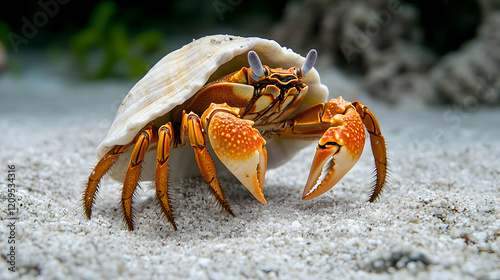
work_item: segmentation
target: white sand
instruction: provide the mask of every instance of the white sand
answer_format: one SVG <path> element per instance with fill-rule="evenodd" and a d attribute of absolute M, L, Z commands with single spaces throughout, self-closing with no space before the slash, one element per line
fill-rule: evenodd
<path fill-rule="evenodd" d="M 262 205 L 238 182 L 227 179 L 220 180 L 237 217 L 215 210 L 202 178 L 186 179 L 176 183 L 173 192 L 176 203 L 175 214 L 179 229 L 176 233 L 165 219 L 158 218 L 151 188 L 145 183 L 137 201 L 136 231 L 126 231 L 119 205 L 120 183 L 104 178 L 91 222 L 83 217 L 80 199 L 86 177 L 95 163 L 95 148 L 106 132 L 120 101 L 131 85 L 109 82 L 90 84 L 61 81 L 35 70 L 15 78 L 7 74 L 0 78 L 0 160 L 1 164 L 0 223 L 0 247 L 3 258 L 9 254 L 7 208 L 7 164 L 15 164 L 19 218 L 16 222 L 15 273 L 10 272 L 8 263 L 0 260 L 0 279 L 166 279 L 384 279 L 388 278 L 457 279 L 500 279 L 500 210 L 498 197 L 500 176 L 500 110 L 482 107 L 472 113 L 453 111 L 453 107 L 426 109 L 411 101 L 396 110 L 372 101 L 348 86 L 335 88 L 335 79 L 326 79 L 333 96 L 340 92 L 348 100 L 360 99 L 377 115 L 388 143 L 391 171 L 390 186 L 376 203 L 366 203 L 373 165 L 369 144 L 359 163 L 335 188 L 319 198 L 309 201 L 299 200 L 316 147 L 306 148 L 292 161 L 278 169 L 268 170 L 264 192 L 269 204 Z"/>

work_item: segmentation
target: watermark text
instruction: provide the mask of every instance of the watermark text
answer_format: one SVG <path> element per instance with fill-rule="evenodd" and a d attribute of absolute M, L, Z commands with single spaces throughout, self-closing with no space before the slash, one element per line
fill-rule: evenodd
<path fill-rule="evenodd" d="M 7 219 L 6 217 L 7 226 L 6 227 L 8 232 L 7 236 L 8 249 L 8 253 L 3 256 L 7 262 L 9 271 L 15 272 L 17 255 L 16 252 L 16 224 L 18 217 L 18 206 L 16 196 L 16 165 L 8 165 L 7 176 Z"/>
<path fill-rule="evenodd" d="M 68 4 L 69 0 L 39 0 L 38 4 L 41 9 L 36 12 L 29 18 L 25 16 L 21 18 L 22 25 L 19 35 L 18 33 L 10 32 L 8 33 L 7 37 L 15 53 L 19 53 L 19 46 L 22 44 L 27 44 L 29 40 L 35 37 L 38 33 L 40 28 L 44 27 L 49 23 L 49 19 L 54 17 L 58 14 L 60 9 L 60 5 Z"/>

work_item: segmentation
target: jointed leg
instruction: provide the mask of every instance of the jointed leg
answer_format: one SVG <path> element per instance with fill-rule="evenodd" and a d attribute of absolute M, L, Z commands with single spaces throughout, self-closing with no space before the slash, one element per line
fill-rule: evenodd
<path fill-rule="evenodd" d="M 142 163 L 147 150 L 150 143 L 156 140 L 155 135 L 155 129 L 151 126 L 145 130 L 141 132 L 136 142 L 133 150 L 128 168 L 126 173 L 123 185 L 122 194 L 122 199 L 121 199 L 124 215 L 125 220 L 130 231 L 134 230 L 132 207 L 133 199 L 132 199 L 138 183 L 140 175 Z"/>
<path fill-rule="evenodd" d="M 372 112 L 365 106 L 356 101 L 351 103 L 347 102 L 340 97 L 324 103 L 313 106 L 299 113 L 292 119 L 284 122 L 271 130 L 270 137 L 297 138 L 320 138 L 307 183 L 303 195 L 303 199 L 310 199 L 318 196 L 332 188 L 351 168 L 357 161 L 363 150 L 365 139 L 365 126 L 369 133 L 376 167 L 376 180 L 369 201 L 373 202 L 380 194 L 386 182 L 387 165 L 385 141 L 377 121 Z"/>
<path fill-rule="evenodd" d="M 168 220 L 172 225 L 175 231 L 177 228 L 172 213 L 170 202 L 168 195 L 168 161 L 170 153 L 170 148 L 172 144 L 173 132 L 174 132 L 171 123 L 161 126 L 158 132 L 157 160 L 156 166 L 155 175 L 156 196 L 163 212 Z"/>
<path fill-rule="evenodd" d="M 200 119 L 195 113 L 184 114 L 182 124 L 182 133 L 188 133 L 190 143 L 194 150 L 197 162 L 200 170 L 211 192 L 220 204 L 229 214 L 234 215 L 229 205 L 225 200 L 217 178 L 215 166 L 211 157 L 206 147 Z"/>
<path fill-rule="evenodd" d="M 384 185 L 386 181 L 387 169 L 387 163 L 386 146 L 384 137 L 382 136 L 380 128 L 377 120 L 371 111 L 366 107 L 357 101 L 352 103 L 355 106 L 358 113 L 360 115 L 367 130 L 369 132 L 372 150 L 373 155 L 375 160 L 376 174 L 376 178 L 372 193 L 369 200 L 371 202 L 375 201 L 383 189 Z"/>
<path fill-rule="evenodd" d="M 113 165 L 121 154 L 131 145 L 129 143 L 128 145 L 116 146 L 101 158 L 93 170 L 91 174 L 88 178 L 88 180 L 83 196 L 84 209 L 86 217 L 89 219 L 91 218 L 92 210 L 93 205 L 95 201 L 95 197 L 99 187 L 99 183 L 101 179 L 108 171 Z"/>

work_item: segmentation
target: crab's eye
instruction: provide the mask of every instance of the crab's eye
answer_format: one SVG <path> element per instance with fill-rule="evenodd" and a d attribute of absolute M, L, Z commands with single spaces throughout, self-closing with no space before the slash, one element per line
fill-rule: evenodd
<path fill-rule="evenodd" d="M 317 59 L 317 52 L 315 49 L 311 49 L 308 53 L 306 57 L 303 65 L 301 69 L 304 76 L 313 68 L 315 63 Z"/>
<path fill-rule="evenodd" d="M 268 69 L 264 67 L 263 70 L 264 76 L 268 76 L 269 74 L 269 70 Z"/>
<path fill-rule="evenodd" d="M 301 77 L 302 76 L 302 72 L 301 68 L 296 68 L 294 71 L 294 72 L 297 77 Z"/>
<path fill-rule="evenodd" d="M 255 51 L 249 51 L 247 56 L 250 67 L 255 75 L 257 80 L 263 76 L 263 72 L 264 68 L 261 62 L 259 57 Z"/>

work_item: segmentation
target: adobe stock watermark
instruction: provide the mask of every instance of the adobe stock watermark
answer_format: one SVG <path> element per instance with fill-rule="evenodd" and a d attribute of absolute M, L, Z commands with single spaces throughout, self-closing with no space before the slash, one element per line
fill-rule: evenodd
<path fill-rule="evenodd" d="M 242 0 L 215 0 L 213 3 L 214 8 L 216 12 L 219 17 L 220 21 L 224 21 L 224 15 L 226 12 L 230 12 L 234 11 L 235 7 L 242 3 L 244 1 Z"/>
<path fill-rule="evenodd" d="M 380 10 L 379 11 L 371 10 L 369 14 L 374 19 L 367 22 L 362 30 L 356 26 L 353 27 L 353 31 L 354 35 L 351 42 L 341 42 L 340 45 L 341 50 L 348 63 L 352 62 L 351 56 L 354 54 L 358 54 L 371 43 L 371 38 L 378 36 L 383 28 L 387 27 L 390 23 L 392 19 L 393 15 L 397 14 L 401 12 L 403 8 L 399 0 L 388 0 L 387 2 L 386 9 Z"/>
<path fill-rule="evenodd" d="M 8 270 L 12 272 L 16 272 L 17 254 L 17 248 L 18 244 L 15 242 L 17 241 L 16 234 L 16 223 L 18 219 L 18 207 L 16 195 L 17 190 L 16 179 L 16 166 L 13 164 L 9 164 L 7 167 L 7 185 L 6 194 L 7 198 L 5 202 L 7 203 L 7 216 L 5 219 L 8 236 L 5 241 L 8 245 L 7 250 L 8 253 L 2 256 L 8 265 Z"/>
<path fill-rule="evenodd" d="M 21 18 L 22 26 L 19 34 L 10 31 L 7 35 L 8 40 L 9 40 L 13 50 L 16 55 L 19 51 L 19 46 L 22 44 L 26 44 L 38 34 L 40 28 L 44 27 L 49 23 L 49 19 L 54 17 L 58 14 L 60 10 L 60 6 L 67 4 L 70 0 L 39 0 L 38 4 L 41 9 L 34 13 L 31 18 L 25 16 Z"/>

